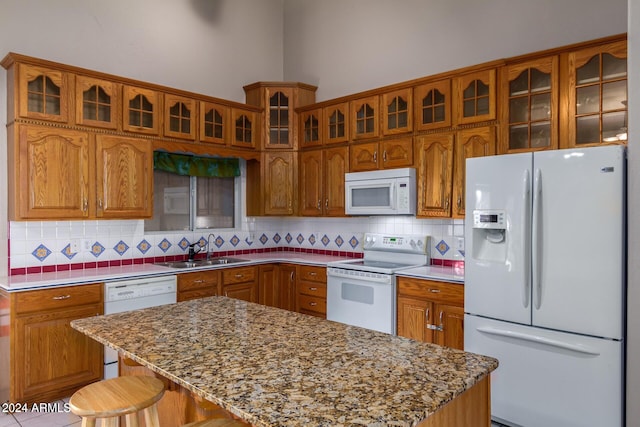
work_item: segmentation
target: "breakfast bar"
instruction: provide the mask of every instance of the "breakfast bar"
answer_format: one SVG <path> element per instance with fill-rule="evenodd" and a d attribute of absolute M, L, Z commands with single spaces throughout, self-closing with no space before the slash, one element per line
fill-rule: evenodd
<path fill-rule="evenodd" d="M 105 345 L 117 350 L 123 360 L 129 360 L 203 401 L 213 404 L 254 426 L 456 426 L 460 425 L 489 426 L 489 374 L 499 365 L 496 359 L 329 321 L 293 312 L 224 297 L 210 297 L 169 305 L 72 321 L 72 327 Z"/>

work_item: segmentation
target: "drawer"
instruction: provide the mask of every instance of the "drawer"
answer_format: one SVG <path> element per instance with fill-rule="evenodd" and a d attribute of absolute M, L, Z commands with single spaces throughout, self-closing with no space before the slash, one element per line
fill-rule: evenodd
<path fill-rule="evenodd" d="M 326 272 L 326 268 L 324 267 L 310 266 L 306 265 L 302 265 L 298 267 L 298 277 L 300 280 L 313 281 L 313 282 L 326 283 L 327 279 Z"/>
<path fill-rule="evenodd" d="M 207 289 L 198 289 L 186 291 L 179 292 L 177 296 L 177 300 L 178 302 L 214 296 L 218 295 L 217 286 L 215 287 L 211 287 Z"/>
<path fill-rule="evenodd" d="M 444 303 L 462 306 L 464 301 L 464 288 L 463 284 L 435 281 L 411 278 L 398 277 L 398 295 L 422 298 L 439 303 Z"/>
<path fill-rule="evenodd" d="M 327 292 L 326 287 L 326 283 L 316 283 L 302 282 L 298 284 L 298 293 L 317 297 L 326 298 Z"/>
<path fill-rule="evenodd" d="M 209 288 L 213 288 L 217 289 L 217 286 L 220 281 L 219 271 L 208 271 L 188 273 L 178 275 L 178 292 L 198 289 Z"/>
<path fill-rule="evenodd" d="M 222 276 L 223 284 L 226 285 L 236 283 L 240 283 L 245 282 L 254 281 L 256 277 L 256 269 L 255 265 L 250 267 L 243 267 L 227 269 L 222 270 Z"/>
<path fill-rule="evenodd" d="M 312 311 L 317 313 L 326 314 L 326 299 L 324 298 L 317 297 L 299 294 L 298 297 L 299 310 L 304 311 Z"/>
<path fill-rule="evenodd" d="M 20 313 L 48 310 L 52 310 L 78 306 L 88 304 L 103 303 L 103 287 L 101 283 L 96 284 L 82 285 L 55 288 L 51 289 L 28 291 L 12 294 L 15 312 Z"/>

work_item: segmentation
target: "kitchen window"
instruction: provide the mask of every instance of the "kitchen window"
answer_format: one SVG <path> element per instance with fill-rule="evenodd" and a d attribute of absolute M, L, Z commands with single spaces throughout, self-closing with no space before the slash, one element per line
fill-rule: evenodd
<path fill-rule="evenodd" d="M 239 224 L 240 190 L 240 162 L 236 159 L 203 158 L 199 157 L 155 152 L 154 157 L 154 208 L 153 217 L 145 222 L 145 231 L 171 231 L 205 229 L 233 229 Z"/>

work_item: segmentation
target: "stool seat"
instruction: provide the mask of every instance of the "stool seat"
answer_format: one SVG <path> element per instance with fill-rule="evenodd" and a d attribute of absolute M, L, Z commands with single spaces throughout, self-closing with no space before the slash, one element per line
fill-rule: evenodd
<path fill-rule="evenodd" d="M 133 414 L 141 411 L 145 411 L 145 418 L 150 415 L 157 419 L 157 410 L 155 404 L 162 398 L 164 391 L 164 384 L 157 378 L 146 376 L 123 376 L 90 384 L 75 392 L 71 397 L 69 403 L 71 412 L 83 418 L 83 425 L 95 425 L 95 418 L 112 418 L 127 415 L 127 424 L 131 420 L 131 424 L 138 425 L 133 419 Z"/>
<path fill-rule="evenodd" d="M 190 423 L 181 427 L 247 427 L 248 424 L 232 419 L 219 418 L 217 419 L 212 419 Z"/>

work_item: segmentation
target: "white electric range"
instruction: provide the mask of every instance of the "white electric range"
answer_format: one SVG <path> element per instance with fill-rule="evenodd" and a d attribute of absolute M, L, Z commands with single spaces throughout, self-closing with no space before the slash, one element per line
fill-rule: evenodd
<path fill-rule="evenodd" d="M 395 272 L 401 270 L 429 264 L 430 237 L 422 235 L 399 235 L 366 233 L 363 240 L 364 257 L 360 259 L 332 262 L 327 265 L 327 319 L 351 325 L 358 326 L 396 335 L 396 289 Z"/>

